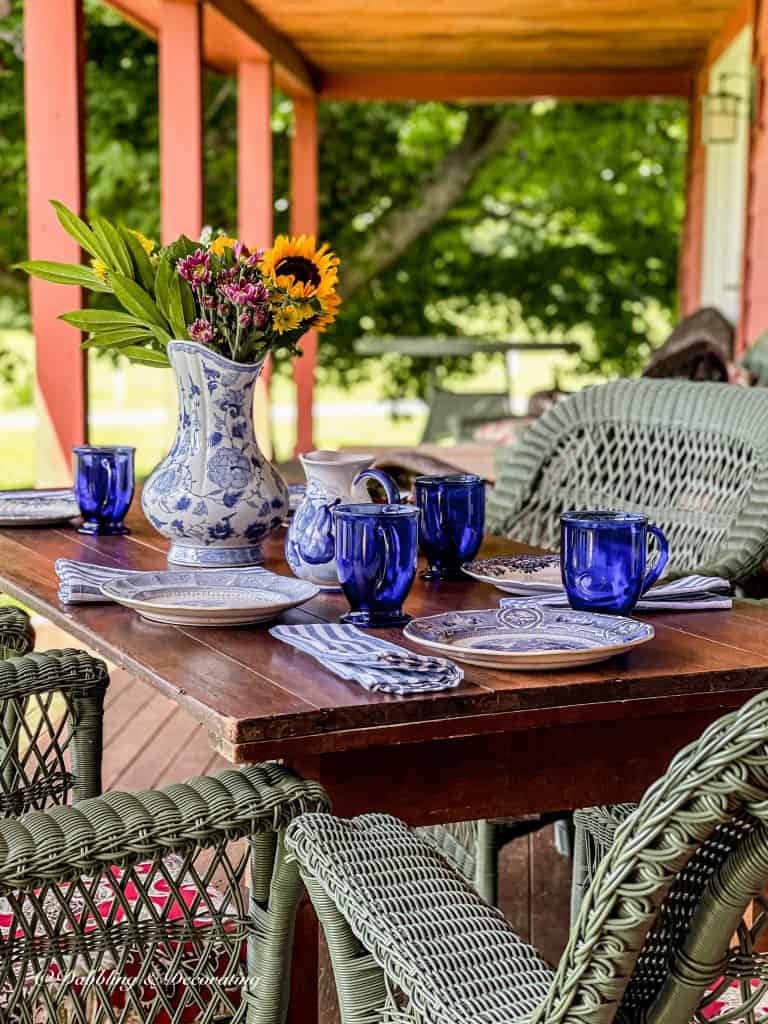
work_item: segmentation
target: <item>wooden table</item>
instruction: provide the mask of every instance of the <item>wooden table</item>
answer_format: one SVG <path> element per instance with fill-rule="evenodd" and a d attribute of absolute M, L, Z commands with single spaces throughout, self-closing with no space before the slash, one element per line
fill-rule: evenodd
<path fill-rule="evenodd" d="M 409 697 L 370 694 L 328 672 L 318 662 L 271 638 L 264 626 L 230 629 L 171 627 L 147 623 L 130 611 L 111 604 L 60 606 L 53 563 L 60 556 L 139 570 L 165 568 L 165 544 L 135 507 L 129 519 L 133 534 L 125 538 L 89 538 L 68 529 L 0 529 L 0 589 L 33 608 L 90 647 L 179 702 L 207 728 L 211 745 L 234 764 L 279 757 L 326 786 L 338 814 L 348 815 L 371 810 L 388 811 L 416 824 L 565 809 L 592 804 L 636 799 L 677 750 L 726 709 L 736 707 L 768 683 L 768 608 L 740 604 L 733 611 L 653 615 L 656 640 L 629 654 L 581 671 L 507 673 L 467 666 L 464 684 L 449 692 Z M 306 907 L 298 922 L 290 1021 L 308 1022 L 316 1012 L 317 925 Z M 417 579 L 406 606 L 413 615 L 496 606 L 501 593 L 481 583 L 430 585 Z M 336 621 L 346 605 L 341 595 L 325 594 L 282 617 L 288 623 Z M 267 545 L 269 568 L 287 575 L 280 535 Z M 488 539 L 484 549 L 489 555 L 524 549 L 501 539 Z M 401 642 L 395 630 L 382 634 Z"/>
<path fill-rule="evenodd" d="M 25 603 L 101 654 L 171 696 L 206 726 L 212 747 L 234 764 L 280 757 L 327 786 L 339 814 L 385 809 L 415 824 L 569 808 L 591 803 L 635 799 L 680 746 L 725 709 L 736 706 L 768 683 L 768 608 L 740 605 L 732 611 L 653 615 L 655 641 L 623 657 L 576 671 L 509 673 L 467 666 L 465 682 L 454 691 L 409 697 L 370 694 L 325 670 L 318 662 L 271 638 L 265 627 L 197 629 L 153 624 L 114 604 L 60 606 L 53 564 L 55 557 L 77 558 L 136 570 L 165 568 L 164 543 L 135 508 L 129 521 L 134 534 L 125 538 L 90 538 L 68 529 L 0 529 L 0 589 Z M 406 607 L 413 615 L 496 605 L 501 593 L 482 583 L 430 585 L 417 578 Z M 347 606 L 342 595 L 324 594 L 282 617 L 288 623 L 335 621 Z M 287 575 L 280 535 L 268 544 L 268 566 Z M 521 549 L 510 542 L 492 538 L 484 545 L 488 554 Z M 401 641 L 397 630 L 382 634 Z"/>

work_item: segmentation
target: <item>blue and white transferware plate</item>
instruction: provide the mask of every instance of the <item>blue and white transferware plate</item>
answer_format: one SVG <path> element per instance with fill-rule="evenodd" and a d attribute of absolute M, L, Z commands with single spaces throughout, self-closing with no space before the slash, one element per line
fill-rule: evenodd
<path fill-rule="evenodd" d="M 531 555 L 508 556 L 480 559 L 465 563 L 462 567 L 463 571 L 473 578 L 490 584 L 498 589 L 511 594 L 526 595 L 533 593 L 558 593 L 563 591 L 560 563 L 560 556 L 555 554 L 545 555 Z"/>
<path fill-rule="evenodd" d="M 414 619 L 405 627 L 404 636 L 452 659 L 480 666 L 507 670 L 568 668 L 599 662 L 647 642 L 654 637 L 654 628 L 648 624 L 625 617 L 538 606 L 534 607 L 452 612 Z"/>
<path fill-rule="evenodd" d="M 81 514 L 72 489 L 42 491 L 28 490 L 0 492 L 0 527 L 17 526 L 41 526 L 65 523 Z"/>
<path fill-rule="evenodd" d="M 196 626 L 222 626 L 251 624 L 272 620 L 283 611 L 304 603 L 319 593 L 318 587 L 304 581 L 279 575 L 263 570 L 246 571 L 240 570 L 190 570 L 130 574 L 102 584 L 101 589 L 105 597 L 135 610 L 145 619 L 168 624 Z"/>

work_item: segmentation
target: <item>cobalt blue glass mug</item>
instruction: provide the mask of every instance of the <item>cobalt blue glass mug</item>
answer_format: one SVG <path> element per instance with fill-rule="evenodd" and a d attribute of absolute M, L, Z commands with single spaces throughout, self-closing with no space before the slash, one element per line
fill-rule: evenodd
<path fill-rule="evenodd" d="M 340 621 L 366 627 L 382 627 L 403 626 L 411 618 L 402 612 L 402 606 L 415 578 L 418 552 L 417 539 L 419 510 L 411 505 L 362 503 L 338 506 L 333 510 L 338 578 L 351 609 Z"/>
<path fill-rule="evenodd" d="M 95 535 L 124 535 L 130 532 L 123 522 L 134 495 L 134 448 L 126 446 L 84 446 L 73 447 L 74 460 L 75 494 L 84 521 L 77 532 Z"/>
<path fill-rule="evenodd" d="M 428 568 L 422 575 L 425 580 L 443 581 L 468 579 L 461 569 L 462 564 L 474 558 L 482 542 L 485 518 L 485 483 L 481 477 L 471 474 L 455 474 L 442 476 L 419 476 L 414 481 L 415 502 L 419 510 L 419 545 L 428 562 Z"/>
<path fill-rule="evenodd" d="M 668 543 L 663 532 L 640 513 L 616 511 L 572 511 L 561 514 L 561 567 L 563 582 L 571 607 L 578 610 L 618 614 L 627 614 L 632 610 L 642 594 L 657 581 L 667 565 L 669 556 Z M 658 547 L 658 555 L 652 567 L 647 569 L 649 535 L 654 538 Z"/>

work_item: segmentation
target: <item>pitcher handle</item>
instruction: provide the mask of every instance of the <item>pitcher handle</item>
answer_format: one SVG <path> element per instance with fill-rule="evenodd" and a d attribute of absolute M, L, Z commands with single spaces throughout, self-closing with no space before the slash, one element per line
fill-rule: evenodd
<path fill-rule="evenodd" d="M 383 487 L 389 504 L 398 504 L 400 501 L 400 496 L 399 489 L 392 477 L 382 470 L 372 469 L 360 471 L 353 480 L 353 488 L 357 486 L 369 479 L 374 479 Z"/>
<path fill-rule="evenodd" d="M 646 574 L 643 584 L 642 593 L 645 593 L 649 588 L 655 584 L 666 567 L 669 559 L 669 549 L 668 542 L 662 530 L 658 527 L 652 524 L 648 524 L 648 531 L 656 540 L 659 550 L 658 556 L 653 566 Z"/>

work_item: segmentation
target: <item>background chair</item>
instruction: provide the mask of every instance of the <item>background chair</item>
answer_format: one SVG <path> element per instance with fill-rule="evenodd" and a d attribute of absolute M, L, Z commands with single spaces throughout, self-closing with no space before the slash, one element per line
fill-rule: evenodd
<path fill-rule="evenodd" d="M 489 1024 L 631 1024 L 677 1024 L 763 1020 L 768 994 L 764 957 L 754 953 L 755 940 L 767 922 L 763 911 L 749 929 L 742 918 L 768 877 L 768 694 L 761 694 L 712 725 L 673 760 L 667 772 L 649 788 L 636 809 L 622 825 L 587 894 L 559 965 L 554 971 L 514 931 L 497 910 L 488 906 L 425 837 L 387 815 L 366 815 L 348 822 L 325 814 L 303 816 L 288 827 L 286 838 L 322 922 L 332 959 L 344 1024 L 374 1020 L 439 1024 L 460 1024 L 481 1020 Z"/>
<path fill-rule="evenodd" d="M 0 1018 L 22 1024 L 55 1021 L 59 1024 L 158 1024 L 221 1021 L 281 1024 L 287 1007 L 294 918 L 302 889 L 296 865 L 285 859 L 282 829 L 298 814 L 328 807 L 322 788 L 271 762 L 199 778 L 163 789 L 133 794 L 114 792 L 76 804 L 0 822 Z"/>
<path fill-rule="evenodd" d="M 18 607 L 12 606 L 0 607 L 0 659 L 15 656 L 24 655 L 33 649 L 35 638 L 34 632 L 28 615 Z"/>

